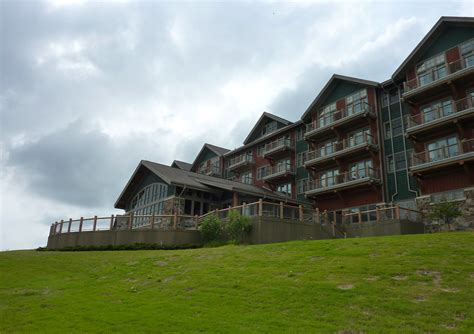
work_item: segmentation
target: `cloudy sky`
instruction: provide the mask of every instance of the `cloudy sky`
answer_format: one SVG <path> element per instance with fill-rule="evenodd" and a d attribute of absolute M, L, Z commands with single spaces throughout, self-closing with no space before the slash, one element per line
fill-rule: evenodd
<path fill-rule="evenodd" d="M 145 159 L 168 164 L 177 159 L 191 162 L 203 143 L 208 142 L 231 149 L 240 145 L 247 133 L 263 111 L 271 112 L 293 121 L 297 120 L 331 75 L 336 73 L 379 81 L 386 80 L 441 15 L 474 16 L 472 1 L 458 2 L 441 1 L 339 2 L 207 2 L 49 1 L 0 0 L 0 249 L 32 248 L 45 245 L 50 223 L 62 218 L 114 213 L 113 203 L 140 160 Z"/>

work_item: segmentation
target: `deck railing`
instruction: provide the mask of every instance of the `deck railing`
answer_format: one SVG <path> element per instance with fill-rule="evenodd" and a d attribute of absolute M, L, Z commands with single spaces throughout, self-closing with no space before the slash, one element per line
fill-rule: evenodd
<path fill-rule="evenodd" d="M 198 173 L 206 175 L 219 175 L 221 174 L 220 163 L 213 163 L 215 164 L 211 164 L 202 168 L 198 168 L 197 173 Z"/>
<path fill-rule="evenodd" d="M 374 222 L 378 223 L 386 220 L 399 219 L 422 222 L 422 213 L 416 210 L 406 209 L 396 205 L 391 205 L 370 210 L 357 212 L 337 211 L 322 211 L 301 205 L 297 206 L 281 202 L 277 203 L 260 200 L 259 201 L 223 209 L 217 209 L 200 216 L 180 215 L 176 214 L 170 215 L 121 215 L 106 217 L 98 217 L 62 220 L 51 225 L 50 236 L 60 234 L 78 232 L 116 230 L 139 230 L 143 229 L 158 230 L 197 230 L 206 217 L 213 215 L 224 221 L 228 219 L 230 212 L 235 211 L 245 217 L 265 217 L 307 224 L 326 226 L 327 230 L 335 237 L 346 237 L 341 225 L 353 223 Z"/>
<path fill-rule="evenodd" d="M 459 143 L 443 146 L 435 149 L 423 151 L 424 152 L 413 153 L 412 158 L 412 166 L 416 166 L 421 165 L 426 163 L 441 162 L 444 160 L 472 152 L 474 152 L 474 139 L 467 140 L 463 140 Z"/>
<path fill-rule="evenodd" d="M 361 145 L 365 145 L 376 144 L 376 138 L 370 134 L 366 133 L 360 133 L 351 137 L 329 144 L 331 145 L 323 146 L 319 147 L 317 150 L 308 152 L 306 156 L 306 162 L 312 160 L 317 159 L 339 152 Z"/>
<path fill-rule="evenodd" d="M 291 139 L 282 137 L 266 144 L 264 148 L 263 155 L 268 154 L 274 151 L 285 148 L 291 148 L 292 146 L 292 141 Z"/>
<path fill-rule="evenodd" d="M 229 169 L 233 169 L 232 168 L 245 163 L 254 163 L 254 159 L 252 155 L 250 154 L 242 154 L 230 159 L 229 164 Z"/>
<path fill-rule="evenodd" d="M 474 62 L 463 58 L 449 63 L 445 67 L 435 68 L 423 73 L 422 75 L 417 75 L 417 77 L 408 81 L 404 83 L 404 88 L 405 92 L 408 92 L 418 88 L 440 80 L 450 75 L 466 68 L 472 67 Z"/>
<path fill-rule="evenodd" d="M 284 163 L 286 164 L 279 164 L 272 166 L 267 166 L 264 177 L 269 177 L 281 174 L 288 173 L 295 173 L 295 167 L 288 163 Z"/>
<path fill-rule="evenodd" d="M 371 167 L 365 167 L 367 168 L 362 168 L 352 171 L 347 171 L 340 174 L 312 180 L 308 181 L 307 191 L 331 187 L 353 181 L 358 180 L 369 178 L 380 179 L 380 171 Z"/>
<path fill-rule="evenodd" d="M 428 111 L 422 112 L 412 115 L 408 119 L 408 128 L 409 128 L 423 124 L 429 123 L 436 120 L 449 116 L 455 113 L 461 112 L 474 107 L 474 96 L 469 96 L 459 100 L 453 101 L 440 107 L 433 107 Z"/>
<path fill-rule="evenodd" d="M 343 109 L 338 110 L 328 115 L 323 116 L 312 122 L 313 123 L 306 124 L 306 131 L 305 135 L 310 135 L 310 132 L 330 125 L 337 121 L 344 119 L 356 114 L 360 114 L 366 112 L 372 112 L 372 106 L 365 101 L 363 102 L 359 102 L 352 105 Z"/>

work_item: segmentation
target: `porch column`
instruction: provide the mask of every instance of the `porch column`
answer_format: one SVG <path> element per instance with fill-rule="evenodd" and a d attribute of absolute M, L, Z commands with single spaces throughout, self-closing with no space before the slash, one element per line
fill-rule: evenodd
<path fill-rule="evenodd" d="M 233 202 L 232 206 L 234 206 L 234 207 L 239 205 L 239 197 L 237 192 L 233 192 Z"/>

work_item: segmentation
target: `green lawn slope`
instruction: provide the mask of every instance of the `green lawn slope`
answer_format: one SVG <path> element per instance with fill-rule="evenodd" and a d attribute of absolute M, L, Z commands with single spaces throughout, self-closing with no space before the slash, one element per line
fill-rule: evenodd
<path fill-rule="evenodd" d="M 263 332 L 340 333 L 474 333 L 474 233 L 465 232 L 322 241 L 302 241 L 268 245 L 238 246 L 167 251 L 51 252 L 17 251 L 0 253 L 0 333 L 33 332 L 64 333 L 117 332 L 140 333 L 200 332 L 241 333 Z"/>

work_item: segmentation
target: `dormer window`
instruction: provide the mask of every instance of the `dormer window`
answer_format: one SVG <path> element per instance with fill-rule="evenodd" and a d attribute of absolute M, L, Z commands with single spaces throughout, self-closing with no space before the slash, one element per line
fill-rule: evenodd
<path fill-rule="evenodd" d="M 262 136 L 264 136 L 273 132 L 277 130 L 277 122 L 275 121 L 273 121 L 268 123 L 264 126 L 263 127 L 261 133 Z"/>
<path fill-rule="evenodd" d="M 418 65 L 416 69 L 419 81 L 419 85 L 422 86 L 444 77 L 447 75 L 447 71 L 444 52 L 425 61 Z"/>

